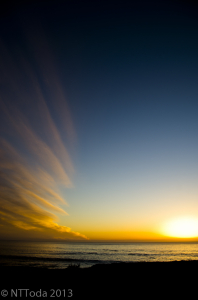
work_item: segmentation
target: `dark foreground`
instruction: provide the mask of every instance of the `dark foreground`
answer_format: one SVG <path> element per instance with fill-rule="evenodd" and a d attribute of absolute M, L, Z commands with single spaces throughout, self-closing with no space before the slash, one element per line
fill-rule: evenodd
<path fill-rule="evenodd" d="M 181 296 L 190 299 L 194 294 L 197 288 L 197 277 L 198 261 L 181 261 L 179 262 L 162 262 L 130 263 L 119 263 L 108 265 L 96 265 L 90 268 L 84 269 L 80 268 L 60 269 L 52 270 L 52 269 L 20 267 L 0 267 L 1 271 L 0 296 L 1 299 L 25 299 L 29 298 L 34 299 L 42 298 L 51 299 L 110 299 L 144 299 L 149 296 L 155 299 L 162 299 L 166 297 L 172 298 Z"/>

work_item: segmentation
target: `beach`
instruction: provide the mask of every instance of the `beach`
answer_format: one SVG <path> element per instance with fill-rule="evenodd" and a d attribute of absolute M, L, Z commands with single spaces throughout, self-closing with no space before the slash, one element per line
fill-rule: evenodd
<path fill-rule="evenodd" d="M 16 298 L 54 298 L 65 299 L 69 298 L 76 299 L 109 299 L 109 297 L 117 297 L 117 299 L 125 299 L 142 298 L 151 296 L 155 299 L 161 298 L 162 296 L 171 297 L 185 296 L 189 298 L 194 294 L 196 286 L 196 272 L 198 265 L 198 261 L 176 261 L 174 262 L 150 262 L 128 263 L 119 263 L 95 265 L 89 268 L 72 267 L 64 269 L 52 269 L 32 267 L 11 267 L 1 266 L 1 292 L 6 289 L 7 293 L 7 297 Z"/>

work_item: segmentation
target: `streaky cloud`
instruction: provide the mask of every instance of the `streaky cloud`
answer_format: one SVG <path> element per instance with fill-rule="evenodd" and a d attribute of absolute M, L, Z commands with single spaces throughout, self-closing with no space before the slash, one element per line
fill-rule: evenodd
<path fill-rule="evenodd" d="M 52 107 L 55 107 L 56 114 L 60 115 L 61 122 L 68 138 L 68 145 L 73 143 L 76 136 L 70 112 L 57 74 L 55 74 L 55 68 L 52 62 L 53 60 L 51 55 L 46 55 L 47 59 L 41 69 L 39 76 L 26 57 L 22 50 L 16 46 L 18 55 L 18 64 L 15 58 L 11 55 L 4 42 L 0 40 L 1 50 L 1 59 L 2 75 L 1 79 L 2 87 L 0 97 L 1 136 L 0 137 L 0 238 L 30 238 L 70 240 L 87 239 L 87 237 L 81 233 L 72 231 L 69 227 L 58 225 L 58 214 L 68 214 L 60 205 L 64 205 L 67 203 L 61 193 L 61 187 L 69 188 L 73 187 L 72 176 L 74 173 L 74 169 L 72 161 L 56 122 L 56 118 L 52 112 Z M 48 80 L 45 88 L 51 96 L 50 100 L 43 91 L 46 80 Z M 46 72 L 46 65 L 49 65 L 54 74 Z M 41 46 L 40 42 L 35 45 L 37 48 Z M 46 47 L 46 53 L 51 51 Z"/>

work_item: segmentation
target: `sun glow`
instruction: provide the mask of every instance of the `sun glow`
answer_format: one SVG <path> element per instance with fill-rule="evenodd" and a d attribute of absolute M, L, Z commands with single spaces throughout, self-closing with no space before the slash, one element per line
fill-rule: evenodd
<path fill-rule="evenodd" d="M 180 238 L 191 238 L 198 237 L 198 219 L 197 219 L 190 217 L 185 217 L 181 218 L 175 219 L 165 224 L 163 231 L 165 234 L 166 235 L 173 237 Z"/>

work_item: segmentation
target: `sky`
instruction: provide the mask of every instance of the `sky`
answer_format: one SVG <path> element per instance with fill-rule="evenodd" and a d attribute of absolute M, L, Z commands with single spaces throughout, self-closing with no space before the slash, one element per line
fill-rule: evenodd
<path fill-rule="evenodd" d="M 198 71 L 197 41 L 198 31 L 197 6 L 191 1 L 122 1 L 114 3 L 110 1 L 46 1 L 22 1 L 1 11 L 0 20 L 0 221 L 0 239 L 10 239 L 70 241 L 161 241 L 198 240 L 198 89 L 197 85 Z"/>

